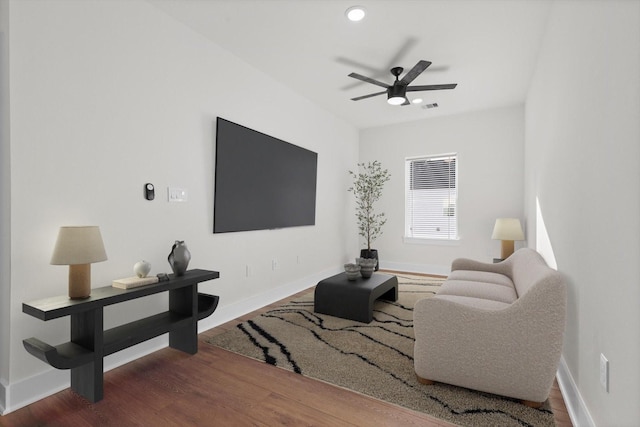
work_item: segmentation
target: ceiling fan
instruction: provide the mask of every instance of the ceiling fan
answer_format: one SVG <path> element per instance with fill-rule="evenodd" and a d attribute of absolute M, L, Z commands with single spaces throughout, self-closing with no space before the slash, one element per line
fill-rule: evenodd
<path fill-rule="evenodd" d="M 410 83 L 431 65 L 430 61 L 420 60 L 410 71 L 405 74 L 403 78 L 399 80 L 399 76 L 403 73 L 403 67 L 395 67 L 390 70 L 391 74 L 395 76 L 395 80 L 392 85 L 389 85 L 374 79 L 355 73 L 350 73 L 349 77 L 357 79 L 379 86 L 384 87 L 385 91 L 370 94 L 353 98 L 351 100 L 356 101 L 384 94 L 387 94 L 387 102 L 392 105 L 410 105 L 405 92 L 416 91 L 440 90 L 447 89 L 454 89 L 458 84 L 419 85 L 413 86 L 409 86 Z"/>

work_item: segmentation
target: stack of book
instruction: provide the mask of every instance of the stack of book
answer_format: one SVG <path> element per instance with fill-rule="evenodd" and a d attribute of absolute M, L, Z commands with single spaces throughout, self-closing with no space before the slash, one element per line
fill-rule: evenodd
<path fill-rule="evenodd" d="M 155 276 L 150 276 L 148 277 L 132 277 L 114 280 L 112 282 L 112 286 L 116 288 L 125 289 L 130 289 L 138 287 L 157 283 L 159 282 L 159 278 Z"/>

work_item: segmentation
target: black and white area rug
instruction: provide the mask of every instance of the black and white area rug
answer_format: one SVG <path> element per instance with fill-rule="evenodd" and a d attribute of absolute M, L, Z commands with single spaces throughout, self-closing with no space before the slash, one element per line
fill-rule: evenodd
<path fill-rule="evenodd" d="M 367 324 L 314 313 L 312 292 L 238 325 L 235 329 L 213 337 L 209 340 L 210 344 L 310 377 L 418 411 L 462 426 L 554 426 L 553 414 L 547 401 L 540 409 L 528 408 L 515 400 L 443 384 L 425 385 L 418 383 L 413 367 L 413 342 L 412 312 L 416 300 L 434 295 L 443 280 L 436 278 L 398 273 L 399 287 L 399 299 L 395 302 L 377 300 L 374 307 L 374 320 Z"/>

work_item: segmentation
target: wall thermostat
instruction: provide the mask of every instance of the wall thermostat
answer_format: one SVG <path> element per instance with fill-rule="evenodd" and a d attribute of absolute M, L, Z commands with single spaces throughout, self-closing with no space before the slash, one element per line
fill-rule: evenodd
<path fill-rule="evenodd" d="M 149 200 L 153 200 L 155 197 L 155 190 L 153 184 L 149 183 L 146 183 L 144 187 L 144 191 L 145 199 Z"/>

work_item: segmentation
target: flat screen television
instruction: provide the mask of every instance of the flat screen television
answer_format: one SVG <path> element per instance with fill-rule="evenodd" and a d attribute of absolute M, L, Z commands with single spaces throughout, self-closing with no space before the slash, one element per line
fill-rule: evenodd
<path fill-rule="evenodd" d="M 213 233 L 221 233 L 315 225 L 317 165 L 317 153 L 311 151 L 218 117 L 216 124 L 215 173 Z"/>

